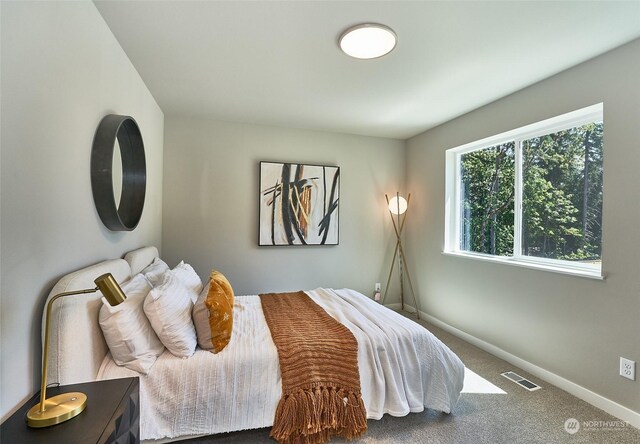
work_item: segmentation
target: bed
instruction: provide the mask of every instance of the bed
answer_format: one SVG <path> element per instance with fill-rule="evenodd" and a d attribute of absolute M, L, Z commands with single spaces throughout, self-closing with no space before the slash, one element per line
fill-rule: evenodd
<path fill-rule="evenodd" d="M 266 324 L 258 296 L 236 296 L 233 311 L 234 322 L 231 340 L 225 350 L 216 354 L 199 349 L 189 358 L 177 358 L 166 349 L 146 376 L 116 364 L 111 357 L 98 322 L 98 314 L 102 304 L 99 294 L 80 297 L 62 298 L 53 307 L 51 321 L 48 383 L 66 384 L 134 376 L 140 376 L 140 435 L 143 440 L 159 440 L 268 427 L 273 424 L 275 410 L 282 393 L 277 351 Z M 353 290 L 320 288 L 304 292 L 328 313 L 351 331 L 358 341 L 358 365 L 363 399 L 368 419 L 380 419 L 383 415 L 402 416 L 427 408 L 450 413 L 458 399 L 464 380 L 464 365 L 453 352 L 423 327 Z M 120 284 L 130 279 L 159 256 L 156 247 L 146 247 L 128 253 L 123 259 L 108 260 L 66 275 L 54 286 L 49 297 L 61 292 L 94 287 L 93 279 L 109 271 Z"/>

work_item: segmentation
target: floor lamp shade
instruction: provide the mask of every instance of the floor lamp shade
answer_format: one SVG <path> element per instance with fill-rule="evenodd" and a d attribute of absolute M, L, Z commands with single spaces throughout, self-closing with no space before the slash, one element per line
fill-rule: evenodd
<path fill-rule="evenodd" d="M 38 428 L 52 426 L 66 421 L 78 415 L 85 409 L 87 398 L 85 394 L 78 392 L 65 393 L 46 399 L 46 390 L 50 317 L 53 304 L 57 299 L 68 296 L 75 295 L 93 293 L 101 291 L 106 300 L 113 306 L 120 304 L 127 298 L 111 273 L 107 273 L 95 279 L 96 288 L 61 293 L 52 297 L 48 303 L 46 309 L 45 332 L 44 339 L 40 401 L 27 412 L 26 419 L 28 427 Z"/>
<path fill-rule="evenodd" d="M 397 195 L 398 196 L 392 197 L 389 201 L 389 211 L 395 215 L 399 215 L 405 213 L 408 207 L 407 201 L 401 196 Z"/>

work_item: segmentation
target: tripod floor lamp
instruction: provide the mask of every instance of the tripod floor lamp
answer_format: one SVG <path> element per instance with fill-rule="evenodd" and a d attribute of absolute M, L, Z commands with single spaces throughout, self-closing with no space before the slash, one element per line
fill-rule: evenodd
<path fill-rule="evenodd" d="M 400 278 L 401 309 L 404 310 L 404 274 L 406 274 L 413 301 L 415 305 L 417 317 L 420 319 L 419 308 L 415 295 L 406 259 L 402 245 L 401 235 L 406 221 L 408 207 L 410 202 L 411 194 L 409 193 L 406 200 L 397 193 L 396 196 L 390 199 L 385 193 L 385 198 L 387 202 L 389 212 L 393 225 L 396 236 L 396 245 L 385 290 L 381 303 L 383 303 L 388 291 L 391 279 L 397 258 Z"/>

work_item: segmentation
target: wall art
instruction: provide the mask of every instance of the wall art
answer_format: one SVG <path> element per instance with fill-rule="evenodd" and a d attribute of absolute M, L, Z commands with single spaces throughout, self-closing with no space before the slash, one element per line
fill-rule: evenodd
<path fill-rule="evenodd" d="M 340 168 L 335 166 L 312 165 L 290 163 L 260 162 L 259 245 L 337 245 L 339 240 L 339 206 Z"/>

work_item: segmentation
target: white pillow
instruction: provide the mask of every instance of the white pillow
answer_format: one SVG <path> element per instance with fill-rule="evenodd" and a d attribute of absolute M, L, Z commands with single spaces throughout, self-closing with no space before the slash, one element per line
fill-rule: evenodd
<path fill-rule="evenodd" d="M 99 323 L 112 356 L 116 364 L 123 366 L 143 374 L 147 374 L 159 355 L 163 352 L 164 347 L 152 328 L 143 310 L 143 304 L 151 288 L 150 284 L 142 274 L 138 274 L 121 286 L 127 298 L 117 306 L 111 306 L 103 296 L 103 304 L 99 313 Z"/>
<path fill-rule="evenodd" d="M 153 263 L 146 267 L 141 272 L 148 280 L 152 287 L 158 286 L 162 281 L 164 274 L 169 271 L 169 267 L 164 261 L 157 257 L 153 260 Z"/>
<path fill-rule="evenodd" d="M 150 291 L 144 302 L 144 311 L 159 339 L 171 353 L 178 357 L 189 357 L 194 353 L 197 341 L 195 329 L 191 317 L 191 313 L 193 305 L 191 291 L 180 281 L 173 271 L 165 273 L 161 284 Z"/>
<path fill-rule="evenodd" d="M 208 294 L 211 281 L 209 281 L 203 288 L 198 297 L 192 309 L 192 319 L 196 332 L 198 344 L 202 350 L 210 350 L 214 348 L 211 342 L 211 328 L 209 322 L 210 311 L 209 310 L 205 303 L 206 298 Z"/>
<path fill-rule="evenodd" d="M 192 291 L 191 298 L 192 296 L 192 302 L 195 303 L 203 287 L 202 281 L 191 265 L 184 263 L 182 260 L 172 271 L 178 279 L 180 279 L 185 286 Z"/>

